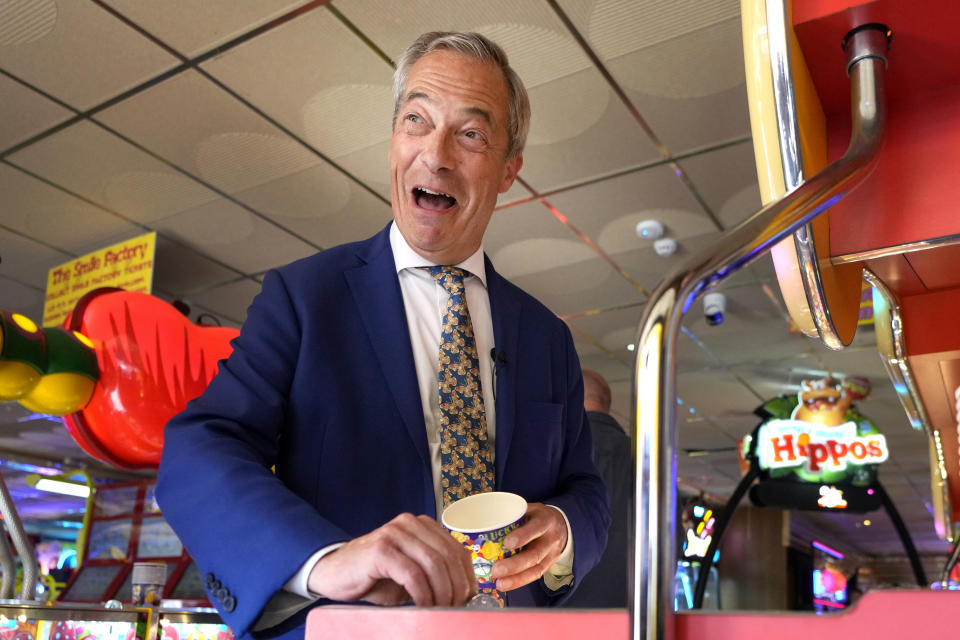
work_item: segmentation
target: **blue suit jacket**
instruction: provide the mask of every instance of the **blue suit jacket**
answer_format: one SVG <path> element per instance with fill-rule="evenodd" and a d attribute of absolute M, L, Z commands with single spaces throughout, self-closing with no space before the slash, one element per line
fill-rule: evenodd
<path fill-rule="evenodd" d="M 436 515 L 425 426 L 402 298 L 389 241 L 388 227 L 369 240 L 336 247 L 268 273 L 232 351 L 203 395 L 167 424 L 156 493 L 164 514 L 196 561 L 212 601 L 237 635 L 246 635 L 268 601 L 316 549 L 370 532 L 402 512 Z M 583 576 L 596 563 L 604 547 L 609 516 L 605 490 L 593 464 L 590 431 L 583 408 L 583 389 L 579 364 L 568 328 L 545 307 L 498 275 L 487 260 L 487 281 L 496 347 L 507 356 L 496 377 L 496 488 L 560 507 L 569 518 L 575 546 L 574 576 Z M 569 590 L 551 592 L 540 582 L 508 593 L 509 606 L 535 606 L 561 602 Z M 275 630 L 282 633 L 303 622 L 305 611 Z"/>

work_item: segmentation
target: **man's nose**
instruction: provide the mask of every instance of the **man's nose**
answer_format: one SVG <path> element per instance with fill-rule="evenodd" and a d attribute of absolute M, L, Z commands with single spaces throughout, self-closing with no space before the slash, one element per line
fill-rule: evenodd
<path fill-rule="evenodd" d="M 451 169 L 455 163 L 453 146 L 454 142 L 453 137 L 447 133 L 439 130 L 433 132 L 425 141 L 425 147 L 421 155 L 421 159 L 429 170 L 434 173 L 438 172 L 445 169 Z"/>

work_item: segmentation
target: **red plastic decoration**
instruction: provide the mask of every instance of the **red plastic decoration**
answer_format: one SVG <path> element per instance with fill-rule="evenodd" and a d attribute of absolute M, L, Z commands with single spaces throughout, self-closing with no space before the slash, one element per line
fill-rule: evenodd
<path fill-rule="evenodd" d="M 65 323 L 68 329 L 80 331 L 94 342 L 100 373 L 92 398 L 81 411 L 62 417 L 68 432 L 87 453 L 114 466 L 130 469 L 153 468 L 159 464 L 165 423 L 203 391 L 216 373 L 218 361 L 227 357 L 233 349 L 229 342 L 240 333 L 235 329 L 195 325 L 171 305 L 151 295 L 114 289 L 99 289 L 91 292 L 81 299 Z"/>

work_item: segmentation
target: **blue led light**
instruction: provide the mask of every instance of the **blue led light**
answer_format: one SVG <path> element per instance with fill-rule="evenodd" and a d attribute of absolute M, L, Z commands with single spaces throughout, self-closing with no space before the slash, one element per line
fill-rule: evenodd
<path fill-rule="evenodd" d="M 696 518 L 700 518 L 704 515 L 705 511 L 704 507 L 699 505 L 695 505 L 693 508 L 693 514 Z"/>

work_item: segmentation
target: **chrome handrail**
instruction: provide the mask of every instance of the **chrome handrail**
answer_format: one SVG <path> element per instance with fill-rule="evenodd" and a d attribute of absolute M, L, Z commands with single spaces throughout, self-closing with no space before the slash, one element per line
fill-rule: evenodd
<path fill-rule="evenodd" d="M 848 34 L 845 50 L 851 83 L 852 134 L 850 144 L 844 156 L 777 201 L 770 204 L 722 236 L 714 246 L 699 253 L 665 278 L 651 294 L 638 327 L 634 389 L 634 435 L 636 483 L 635 536 L 630 600 L 633 639 L 663 640 L 674 636 L 673 588 L 676 524 L 676 344 L 680 322 L 700 294 L 742 268 L 846 195 L 868 175 L 875 163 L 885 128 L 886 113 L 883 70 L 888 43 L 885 31 L 863 27 Z"/>

